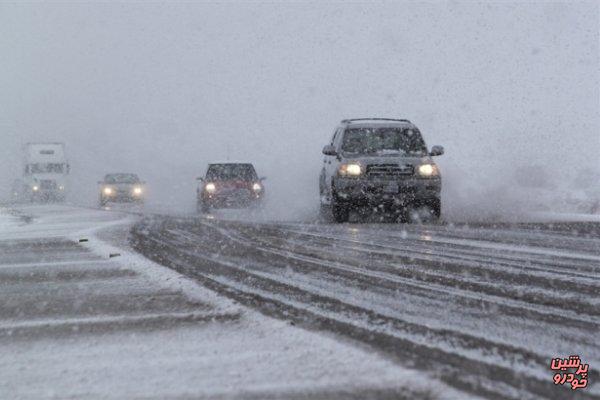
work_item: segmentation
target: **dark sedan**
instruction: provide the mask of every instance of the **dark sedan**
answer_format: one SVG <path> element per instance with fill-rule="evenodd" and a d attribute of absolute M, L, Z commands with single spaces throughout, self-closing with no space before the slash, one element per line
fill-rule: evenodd
<path fill-rule="evenodd" d="M 259 178 L 252 163 L 228 163 L 215 163 L 209 164 L 205 176 L 199 179 L 201 183 L 198 188 L 197 200 L 198 210 L 202 212 L 207 212 L 212 208 L 247 208 L 260 205 L 264 197 L 265 193 L 263 182 L 264 178 Z"/>
<path fill-rule="evenodd" d="M 128 173 L 113 173 L 111 174 L 107 174 L 102 181 L 98 182 L 100 186 L 99 201 L 99 206 L 104 206 L 111 202 L 143 203 L 145 198 L 145 183 L 141 181 L 136 174 Z"/>

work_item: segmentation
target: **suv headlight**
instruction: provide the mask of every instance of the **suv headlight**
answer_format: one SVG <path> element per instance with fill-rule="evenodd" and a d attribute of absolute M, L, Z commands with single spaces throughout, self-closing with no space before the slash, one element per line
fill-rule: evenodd
<path fill-rule="evenodd" d="M 207 183 L 204 188 L 207 193 L 211 194 L 215 192 L 216 190 L 216 185 L 213 183 Z"/>
<path fill-rule="evenodd" d="M 347 164 L 341 164 L 338 171 L 340 176 L 360 176 L 363 172 L 361 165 L 356 163 L 351 163 Z"/>
<path fill-rule="evenodd" d="M 418 167 L 418 172 L 421 177 L 431 177 L 438 176 L 439 174 L 438 167 L 434 164 L 423 164 Z"/>

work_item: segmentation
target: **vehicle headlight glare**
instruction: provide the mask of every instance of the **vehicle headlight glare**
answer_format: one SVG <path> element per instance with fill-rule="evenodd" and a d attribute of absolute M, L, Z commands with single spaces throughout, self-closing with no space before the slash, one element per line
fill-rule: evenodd
<path fill-rule="evenodd" d="M 214 183 L 207 183 L 205 186 L 205 191 L 208 193 L 214 193 L 216 191 L 216 187 Z"/>
<path fill-rule="evenodd" d="M 426 177 L 434 176 L 438 175 L 438 173 L 437 166 L 433 164 L 423 164 L 418 167 L 419 176 L 420 175 Z"/>
<path fill-rule="evenodd" d="M 113 192 L 112 188 L 108 187 L 106 187 L 103 189 L 103 193 L 106 195 L 111 195 Z"/>
<path fill-rule="evenodd" d="M 39 189 L 39 187 L 37 186 L 33 186 L 32 189 L 34 191 L 38 191 Z"/>
<path fill-rule="evenodd" d="M 252 189 L 256 192 L 260 192 L 262 189 L 261 185 L 258 183 L 254 183 L 252 187 Z"/>
<path fill-rule="evenodd" d="M 141 195 L 142 193 L 142 188 L 140 187 L 135 187 L 133 191 L 135 195 Z"/>
<path fill-rule="evenodd" d="M 345 176 L 358 176 L 362 174 L 362 169 L 360 165 L 355 163 L 351 164 L 342 164 L 339 169 L 340 175 Z"/>

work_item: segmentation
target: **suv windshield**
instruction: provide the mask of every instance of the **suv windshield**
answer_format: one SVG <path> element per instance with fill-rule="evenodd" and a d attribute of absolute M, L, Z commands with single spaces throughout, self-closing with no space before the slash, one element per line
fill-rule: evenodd
<path fill-rule="evenodd" d="M 206 179 L 210 181 L 229 180 L 237 180 L 250 181 L 257 180 L 257 176 L 253 166 L 250 164 L 213 164 L 209 166 L 206 176 Z"/>
<path fill-rule="evenodd" d="M 135 183 L 139 183 L 139 179 L 137 175 L 133 174 L 113 174 L 109 175 L 105 175 L 105 183 L 110 183 L 114 184 L 121 183 L 129 183 L 133 184 Z"/>
<path fill-rule="evenodd" d="M 361 155 L 363 154 L 388 155 L 408 154 L 421 156 L 426 155 L 427 151 L 426 146 L 419 131 L 415 129 L 407 128 L 382 127 L 380 128 L 353 128 L 345 131 L 341 150 L 345 153 Z"/>

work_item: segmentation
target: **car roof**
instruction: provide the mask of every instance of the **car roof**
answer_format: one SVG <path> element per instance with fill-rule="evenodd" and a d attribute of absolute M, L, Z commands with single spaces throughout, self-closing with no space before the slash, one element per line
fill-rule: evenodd
<path fill-rule="evenodd" d="M 137 176 L 137 174 L 133 173 L 128 173 L 118 172 L 116 173 L 109 173 L 105 175 L 106 177 L 113 176 Z"/>
<path fill-rule="evenodd" d="M 359 118 L 357 119 L 345 119 L 340 122 L 340 126 L 347 127 L 356 127 L 360 128 L 369 127 L 407 127 L 417 128 L 411 121 L 404 119 L 378 118 Z"/>
<path fill-rule="evenodd" d="M 208 163 L 208 166 L 217 164 L 221 165 L 226 164 L 233 164 L 231 165 L 240 164 L 246 164 L 253 165 L 253 163 L 252 162 L 236 161 L 215 161 L 217 162 L 212 162 Z"/>

